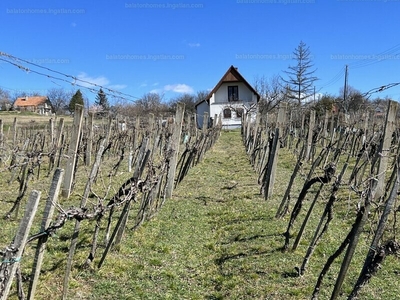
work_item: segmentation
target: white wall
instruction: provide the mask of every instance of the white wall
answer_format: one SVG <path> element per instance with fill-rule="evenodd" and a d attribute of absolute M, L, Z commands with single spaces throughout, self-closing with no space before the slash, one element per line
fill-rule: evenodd
<path fill-rule="evenodd" d="M 242 82 L 232 82 L 228 83 L 223 83 L 213 96 L 215 95 L 215 101 L 209 103 L 227 103 L 228 101 L 228 86 L 238 86 L 239 100 L 242 101 L 249 102 L 253 101 L 253 94 L 251 90 Z"/>
<path fill-rule="evenodd" d="M 237 116 L 235 111 L 233 109 L 231 113 L 231 118 L 223 118 L 223 109 L 229 106 L 242 108 L 244 104 L 248 108 L 252 104 L 257 102 L 257 96 L 242 82 L 230 82 L 228 83 L 223 83 L 215 93 L 211 97 L 209 101 L 210 105 L 205 101 L 197 106 L 197 124 L 199 128 L 202 128 L 203 120 L 203 115 L 206 110 L 209 114 L 209 118 L 210 117 L 214 118 L 215 115 L 221 115 L 222 124 L 224 128 L 236 128 L 241 127 L 241 117 Z M 239 101 L 228 101 L 228 86 L 235 86 L 236 84 L 238 87 L 239 97 Z M 247 111 L 244 109 L 244 113 Z"/>

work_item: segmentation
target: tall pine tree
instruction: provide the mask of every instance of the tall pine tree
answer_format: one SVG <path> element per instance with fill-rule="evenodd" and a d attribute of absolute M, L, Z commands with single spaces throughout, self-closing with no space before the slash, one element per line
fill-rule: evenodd
<path fill-rule="evenodd" d="M 75 111 L 75 106 L 76 104 L 80 104 L 80 105 L 84 106 L 84 100 L 81 91 L 78 89 L 77 91 L 72 97 L 69 103 L 69 107 L 68 105 L 69 110 L 71 113 Z"/>
<path fill-rule="evenodd" d="M 109 103 L 106 95 L 102 89 L 100 87 L 100 89 L 97 95 L 96 96 L 95 104 L 100 106 L 103 110 L 104 111 L 108 111 L 109 109 Z"/>

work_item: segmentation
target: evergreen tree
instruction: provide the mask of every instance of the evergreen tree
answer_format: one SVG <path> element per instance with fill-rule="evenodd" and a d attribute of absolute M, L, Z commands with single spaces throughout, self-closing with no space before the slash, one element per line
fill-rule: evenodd
<path fill-rule="evenodd" d="M 288 94 L 287 96 L 291 99 L 297 100 L 300 106 L 301 102 L 313 94 L 314 86 L 314 81 L 319 79 L 313 75 L 316 70 L 310 70 L 313 66 L 310 55 L 310 51 L 308 46 L 303 42 L 301 41 L 298 46 L 293 52 L 294 58 L 296 61 L 296 65 L 292 66 L 288 66 L 289 70 L 284 72 L 288 75 L 288 79 L 281 79 L 286 85 L 287 90 L 288 88 Z"/>
<path fill-rule="evenodd" d="M 95 104 L 101 106 L 104 111 L 108 111 L 110 107 L 109 108 L 109 103 L 106 95 L 102 89 L 100 87 L 100 89 L 97 95 L 96 94 L 96 99 Z"/>
<path fill-rule="evenodd" d="M 69 103 L 68 107 L 70 112 L 74 112 L 75 110 L 75 106 L 76 104 L 80 104 L 80 105 L 84 106 L 84 100 L 81 91 L 78 89 L 77 91 L 72 97 Z"/>

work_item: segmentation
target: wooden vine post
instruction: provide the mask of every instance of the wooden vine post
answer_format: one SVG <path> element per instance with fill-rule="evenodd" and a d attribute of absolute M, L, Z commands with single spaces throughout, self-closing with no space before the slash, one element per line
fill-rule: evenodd
<path fill-rule="evenodd" d="M 329 111 L 327 110 L 326 109 L 325 114 L 323 128 L 323 134 L 322 145 L 324 148 L 327 144 L 328 134 L 328 129 L 329 115 Z"/>
<path fill-rule="evenodd" d="M 185 107 L 184 103 L 178 103 L 177 108 L 173 131 L 171 139 L 170 150 L 172 151 L 172 155 L 170 160 L 166 190 L 166 197 L 167 199 L 172 197 L 172 195 L 177 164 L 181 134 L 183 120 Z M 204 131 L 204 125 L 203 128 Z"/>
<path fill-rule="evenodd" d="M 65 170 L 57 168 L 55 172 L 53 178 L 48 198 L 47 199 L 45 207 L 41 226 L 39 231 L 43 232 L 49 227 L 53 216 L 55 205 L 54 207 L 54 203 L 57 203 L 63 177 Z M 36 289 L 38 281 L 45 252 L 45 247 L 48 236 L 46 235 L 39 239 L 37 244 L 34 262 L 28 294 L 28 299 L 34 299 Z"/>
<path fill-rule="evenodd" d="M 266 195 L 265 199 L 272 196 L 273 194 L 273 188 L 275 180 L 277 164 L 279 149 L 279 140 L 280 136 L 283 132 L 283 129 L 286 118 L 286 111 L 287 107 L 286 103 L 281 103 L 281 104 L 278 111 L 278 117 L 276 127 L 277 131 L 274 137 L 275 141 L 274 140 L 275 148 L 271 153 L 271 157 L 272 161 L 270 165 L 271 165 L 271 168 L 267 169 L 267 175 L 266 180 L 268 180 L 268 187 L 264 194 Z"/>
<path fill-rule="evenodd" d="M 50 136 L 50 146 L 54 145 L 54 141 L 55 133 L 54 124 L 55 122 L 53 118 L 50 118 L 49 121 L 49 128 L 48 132 Z"/>
<path fill-rule="evenodd" d="M 73 131 L 69 149 L 68 154 L 68 161 L 66 169 L 63 187 L 62 192 L 62 196 L 68 198 L 70 197 L 72 187 L 74 171 L 77 157 L 77 152 L 79 144 L 80 136 L 82 127 L 83 115 L 83 106 L 76 103 L 75 109 L 73 125 L 72 131 Z"/>
<path fill-rule="evenodd" d="M 12 129 L 13 139 L 13 148 L 17 147 L 16 146 L 17 134 L 17 119 L 15 116 L 13 123 Z"/>
<path fill-rule="evenodd" d="M 396 123 L 396 117 L 398 105 L 395 101 L 390 100 L 388 105 L 385 124 L 384 129 L 384 136 L 383 141 L 379 149 L 380 156 L 377 174 L 378 180 L 375 198 L 379 203 L 381 197 L 385 194 L 385 176 L 388 165 L 390 151 L 392 138 Z"/>
<path fill-rule="evenodd" d="M 88 135 L 87 140 L 87 144 L 85 156 L 85 162 L 86 166 L 90 166 L 91 164 L 91 157 L 93 138 L 94 134 L 93 129 L 93 114 L 91 111 L 88 115 L 87 124 Z"/>
<path fill-rule="evenodd" d="M 0 300 L 6 300 L 10 291 L 13 279 L 24 251 L 24 249 L 38 206 L 41 194 L 39 191 L 33 190 L 30 195 L 27 203 L 24 215 L 19 227 L 13 242 L 6 250 L 2 258 L 0 269 Z"/>
<path fill-rule="evenodd" d="M 315 110 L 311 110 L 310 115 L 309 125 L 308 130 L 307 143 L 307 147 L 306 151 L 305 160 L 308 161 L 311 159 L 311 153 L 313 138 L 313 133 L 315 125 Z"/>

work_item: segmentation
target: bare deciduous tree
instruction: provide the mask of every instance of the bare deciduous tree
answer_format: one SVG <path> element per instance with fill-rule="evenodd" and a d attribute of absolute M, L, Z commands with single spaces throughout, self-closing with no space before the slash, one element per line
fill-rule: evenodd
<path fill-rule="evenodd" d="M 171 111 L 175 111 L 178 103 L 184 103 L 185 105 L 185 111 L 188 112 L 194 113 L 195 111 L 196 98 L 195 95 L 185 93 L 179 96 L 170 99 L 169 104 Z"/>
<path fill-rule="evenodd" d="M 12 104 L 12 100 L 11 96 L 9 92 L 0 88 L 0 109 L 3 110 L 8 110 L 11 108 Z"/>
<path fill-rule="evenodd" d="M 137 114 L 141 115 L 142 114 L 152 113 L 159 116 L 168 111 L 168 107 L 167 105 L 163 100 L 164 95 L 161 95 L 157 93 L 147 93 L 135 102 L 134 106 Z"/>
<path fill-rule="evenodd" d="M 356 89 L 351 86 L 347 86 L 346 96 L 347 95 L 346 100 L 345 102 L 342 98 L 338 103 L 343 111 L 347 113 L 360 111 L 361 110 L 365 110 L 367 102 L 367 101 L 360 91 Z M 340 89 L 340 94 L 343 94 L 343 88 Z"/>
<path fill-rule="evenodd" d="M 275 75 L 270 78 L 268 78 L 264 76 L 256 76 L 254 83 L 254 87 L 255 89 L 261 97 L 258 105 L 258 109 L 260 113 L 264 114 L 272 110 L 277 106 L 278 106 L 280 102 L 286 100 L 286 95 L 285 90 L 281 85 L 279 76 Z"/>
<path fill-rule="evenodd" d="M 53 88 L 49 90 L 48 89 L 47 96 L 52 104 L 56 114 L 61 114 L 65 113 L 67 107 L 69 102 L 73 95 L 73 91 L 66 91 L 62 88 Z"/>

